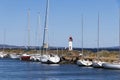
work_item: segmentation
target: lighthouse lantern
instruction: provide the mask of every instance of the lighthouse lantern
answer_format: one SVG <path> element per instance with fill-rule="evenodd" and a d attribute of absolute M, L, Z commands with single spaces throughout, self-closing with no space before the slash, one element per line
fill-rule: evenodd
<path fill-rule="evenodd" d="M 72 51 L 73 50 L 72 46 L 73 38 L 71 37 L 69 37 L 69 51 Z"/>

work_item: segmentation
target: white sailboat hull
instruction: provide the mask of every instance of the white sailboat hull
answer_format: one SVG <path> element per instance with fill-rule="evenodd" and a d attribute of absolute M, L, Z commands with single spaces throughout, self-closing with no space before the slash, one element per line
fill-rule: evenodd
<path fill-rule="evenodd" d="M 78 60 L 77 63 L 77 65 L 82 66 L 92 66 L 92 62 L 88 60 Z"/>
<path fill-rule="evenodd" d="M 60 62 L 60 57 L 56 55 L 51 55 L 53 56 L 49 55 L 42 55 L 41 58 L 40 58 L 42 63 L 52 64 L 56 64 Z"/>
<path fill-rule="evenodd" d="M 19 59 L 20 57 L 20 55 L 14 54 L 9 54 L 10 58 L 13 59 Z"/>
<path fill-rule="evenodd" d="M 7 56 L 8 55 L 3 52 L 0 52 L 0 58 L 3 58 Z"/>
<path fill-rule="evenodd" d="M 31 54 L 30 60 L 33 61 L 39 61 L 40 62 L 41 55 L 39 54 L 33 54 L 32 56 Z"/>
<path fill-rule="evenodd" d="M 106 62 L 98 61 L 94 61 L 92 64 L 93 67 L 96 68 L 102 68 L 103 67 L 102 64 Z"/>
<path fill-rule="evenodd" d="M 42 55 L 40 59 L 41 62 L 44 63 L 48 63 L 49 57 L 49 55 Z"/>
<path fill-rule="evenodd" d="M 103 68 L 110 69 L 120 69 L 120 63 L 103 63 L 103 66 L 102 64 Z"/>
<path fill-rule="evenodd" d="M 4 55 L 2 54 L 0 54 L 0 58 L 4 58 Z"/>
<path fill-rule="evenodd" d="M 56 55 L 52 56 L 50 56 L 49 59 L 49 63 L 56 64 L 60 62 L 60 57 Z"/>

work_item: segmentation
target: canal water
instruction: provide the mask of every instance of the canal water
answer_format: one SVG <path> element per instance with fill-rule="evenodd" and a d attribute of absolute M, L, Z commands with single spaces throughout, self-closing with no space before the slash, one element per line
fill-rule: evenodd
<path fill-rule="evenodd" d="M 27 62 L 18 60 L 4 59 L 0 59 L 0 80 L 120 80 L 120 70 L 114 70 L 102 69 L 98 69 L 90 67 L 80 67 L 76 65 L 72 64 L 67 64 L 57 65 L 53 64 L 53 65 L 42 64 L 39 62 Z"/>

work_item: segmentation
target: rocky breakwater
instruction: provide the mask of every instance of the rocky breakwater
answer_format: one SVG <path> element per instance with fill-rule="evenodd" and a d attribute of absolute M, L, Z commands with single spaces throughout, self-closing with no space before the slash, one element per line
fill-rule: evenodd
<path fill-rule="evenodd" d="M 79 59 L 79 55 L 73 52 L 68 52 L 70 53 L 65 53 L 67 54 L 61 57 L 61 61 L 60 64 L 72 64 L 77 63 L 75 62 Z"/>

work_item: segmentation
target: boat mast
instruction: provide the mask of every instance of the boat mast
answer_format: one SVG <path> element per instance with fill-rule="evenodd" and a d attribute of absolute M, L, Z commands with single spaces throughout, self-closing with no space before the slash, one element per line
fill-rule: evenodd
<path fill-rule="evenodd" d="M 98 35 L 97 40 L 98 38 L 97 43 L 97 53 L 98 51 L 99 53 L 99 26 L 100 28 L 99 23 L 99 12 L 98 14 Z M 98 52 L 97 54 L 97 58 L 98 56 Z"/>
<path fill-rule="evenodd" d="M 120 8 L 119 10 L 119 62 L 120 60 Z"/>
<path fill-rule="evenodd" d="M 48 48 L 48 33 L 47 35 L 48 31 L 48 24 L 47 26 L 48 20 L 48 16 L 49 4 L 49 0 L 47 0 L 46 7 L 45 22 L 44 27 L 43 42 L 43 49 L 47 50 Z"/>
<path fill-rule="evenodd" d="M 82 30 L 81 28 L 82 35 L 81 37 L 82 39 L 81 43 L 82 45 L 82 55 L 83 55 L 83 13 L 81 17 L 82 17 L 81 19 L 81 23 L 82 27 L 81 26 Z"/>
<path fill-rule="evenodd" d="M 27 48 L 29 49 L 30 45 L 30 9 L 28 9 L 28 44 Z"/>
<path fill-rule="evenodd" d="M 38 12 L 37 22 L 36 35 L 36 46 L 39 45 L 41 44 L 39 44 L 40 40 L 40 12 Z"/>
<path fill-rule="evenodd" d="M 3 43 L 3 54 L 5 50 L 5 46 L 6 34 L 6 30 L 4 28 L 4 36 L 3 40 L 4 38 Z"/>
<path fill-rule="evenodd" d="M 38 41 L 38 45 L 40 45 L 39 43 L 40 41 L 40 12 L 38 12 L 38 26 L 37 35 L 38 39 L 37 37 Z M 39 46 L 38 48 L 40 51 L 41 54 L 41 47 Z"/>

